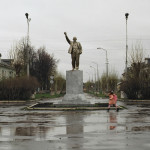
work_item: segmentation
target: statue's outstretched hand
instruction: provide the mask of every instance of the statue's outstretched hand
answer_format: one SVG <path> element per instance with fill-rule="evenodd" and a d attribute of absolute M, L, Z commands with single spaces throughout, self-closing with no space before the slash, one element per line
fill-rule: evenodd
<path fill-rule="evenodd" d="M 67 33 L 65 32 L 64 33 L 67 37 Z"/>

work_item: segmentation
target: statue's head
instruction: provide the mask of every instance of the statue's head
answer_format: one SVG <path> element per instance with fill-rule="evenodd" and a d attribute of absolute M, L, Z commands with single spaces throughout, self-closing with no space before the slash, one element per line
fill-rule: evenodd
<path fill-rule="evenodd" d="M 76 42 L 77 40 L 77 38 L 75 37 L 73 37 L 73 41 Z"/>

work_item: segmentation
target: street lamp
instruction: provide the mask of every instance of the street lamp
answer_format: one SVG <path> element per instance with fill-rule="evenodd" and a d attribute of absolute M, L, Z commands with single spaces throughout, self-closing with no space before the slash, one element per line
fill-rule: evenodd
<path fill-rule="evenodd" d="M 95 93 L 96 91 L 96 71 L 95 67 L 91 66 L 90 67 L 94 69 L 95 75 Z"/>
<path fill-rule="evenodd" d="M 125 68 L 125 72 L 127 72 L 127 68 L 128 62 L 127 58 L 128 50 L 128 43 L 127 30 L 127 22 L 129 14 L 130 13 L 125 13 L 126 23 L 126 57 Z"/>
<path fill-rule="evenodd" d="M 90 81 L 90 76 L 89 72 L 85 72 L 89 75 L 89 83 Z"/>
<path fill-rule="evenodd" d="M 109 65 L 108 61 L 107 50 L 100 47 L 96 49 L 104 50 L 106 53 L 106 76 L 107 88 L 107 92 L 108 90 L 108 63 Z"/>
<path fill-rule="evenodd" d="M 90 80 L 90 73 L 89 72 L 85 72 L 89 75 L 89 82 L 88 87 L 88 91 L 89 93 L 91 83 Z"/>
<path fill-rule="evenodd" d="M 98 87 L 98 93 L 99 91 L 99 75 L 98 64 L 95 62 L 93 61 L 91 62 L 97 65 L 97 75 Z"/>
<path fill-rule="evenodd" d="M 27 13 L 24 15 L 26 16 L 28 29 L 27 30 L 27 76 L 29 77 L 30 74 L 29 69 L 29 23 L 31 20 L 32 19 L 27 17 L 29 17 L 29 14 Z"/>

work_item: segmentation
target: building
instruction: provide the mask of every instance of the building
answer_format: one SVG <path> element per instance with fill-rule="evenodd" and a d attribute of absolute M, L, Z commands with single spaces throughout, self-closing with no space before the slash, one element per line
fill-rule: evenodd
<path fill-rule="evenodd" d="M 1 53 L 0 56 L 0 80 L 11 78 L 15 77 L 15 74 L 16 76 L 15 70 L 12 66 L 12 61 L 14 60 L 10 59 L 1 59 Z"/>
<path fill-rule="evenodd" d="M 145 58 L 145 63 L 146 65 L 150 65 L 150 58 Z"/>

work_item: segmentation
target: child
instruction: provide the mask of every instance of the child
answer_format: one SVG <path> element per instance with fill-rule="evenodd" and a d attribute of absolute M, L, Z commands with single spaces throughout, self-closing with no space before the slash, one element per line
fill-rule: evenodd
<path fill-rule="evenodd" d="M 117 102 L 117 95 L 115 93 L 113 94 L 115 105 Z"/>
<path fill-rule="evenodd" d="M 109 112 L 111 104 L 112 106 L 113 104 L 116 108 L 116 110 L 118 113 L 119 109 L 116 104 L 117 100 L 117 97 L 113 92 L 112 90 L 109 94 L 109 102 L 107 111 Z"/>

